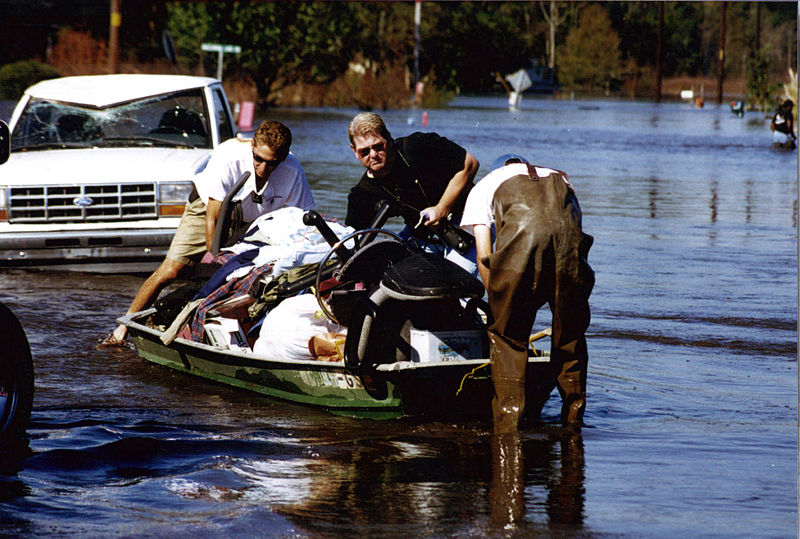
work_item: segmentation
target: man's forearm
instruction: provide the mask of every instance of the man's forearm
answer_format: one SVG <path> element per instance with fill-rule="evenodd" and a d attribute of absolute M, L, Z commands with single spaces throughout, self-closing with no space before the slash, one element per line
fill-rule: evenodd
<path fill-rule="evenodd" d="M 450 213 L 453 206 L 460 195 L 467 185 L 472 182 L 478 170 L 479 164 L 475 157 L 467 153 L 463 169 L 456 173 L 450 180 L 442 196 L 435 206 L 436 210 L 436 215 L 431 216 L 434 224 L 438 224 L 439 220 L 444 218 Z"/>
<path fill-rule="evenodd" d="M 206 211 L 206 246 L 207 250 L 210 250 L 215 235 L 216 225 L 219 215 L 221 206 L 221 202 L 214 199 L 209 199 Z"/>
<path fill-rule="evenodd" d="M 482 260 L 487 257 L 492 253 L 492 248 L 491 229 L 485 225 L 473 225 L 473 233 L 475 237 L 476 256 L 476 260 L 480 276 L 486 290 L 489 291 L 490 277 L 490 269 L 483 264 Z"/>

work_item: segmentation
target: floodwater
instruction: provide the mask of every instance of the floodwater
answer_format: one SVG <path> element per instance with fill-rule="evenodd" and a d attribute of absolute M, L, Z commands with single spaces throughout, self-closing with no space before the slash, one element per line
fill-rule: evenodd
<path fill-rule="evenodd" d="M 511 151 L 570 174 L 583 209 L 584 229 L 596 239 L 589 258 L 598 278 L 591 300 L 593 319 L 587 335 L 590 354 L 586 427 L 575 433 L 557 424 L 560 402 L 555 393 L 544 411 L 543 424 L 526 429 L 517 440 L 493 441 L 490 425 L 357 420 L 255 396 L 146 364 L 132 350 L 95 351 L 95 345 L 125 310 L 142 277 L 11 271 L 0 272 L 0 298 L 16 312 L 27 332 L 35 360 L 36 391 L 28 451 L 0 471 L 0 531 L 29 535 L 494 536 L 797 536 L 797 388 L 797 153 L 772 150 L 768 120 L 756 112 L 737 119 L 726 106 L 593 100 L 578 101 L 526 98 L 518 112 L 507 111 L 504 98 L 458 98 L 448 109 L 428 111 L 428 125 L 423 128 L 421 111 L 391 111 L 384 114 L 395 137 L 418 129 L 436 131 L 467 147 L 483 164 L 479 179 L 497 155 Z M 273 110 L 269 116 L 287 122 L 295 136 L 294 152 L 305 166 L 321 211 L 343 218 L 347 191 L 361 173 L 346 141 L 346 125 L 355 110 Z M 542 315 L 536 329 L 546 328 L 550 314 Z"/>

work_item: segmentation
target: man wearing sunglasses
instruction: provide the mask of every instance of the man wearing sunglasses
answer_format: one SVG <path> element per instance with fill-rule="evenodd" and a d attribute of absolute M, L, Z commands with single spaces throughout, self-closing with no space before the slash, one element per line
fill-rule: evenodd
<path fill-rule="evenodd" d="M 268 120 L 260 124 L 252 139 L 232 138 L 220 144 L 214 152 L 205 169 L 194 177 L 195 188 L 189 198 L 165 259 L 159 267 L 141 286 L 127 312 L 131 314 L 144 309 L 167 285 L 175 280 L 185 268 L 194 266 L 209 249 L 213 240 L 222 202 L 245 172 L 250 172 L 250 177 L 234 199 L 240 200 L 244 222 L 252 222 L 259 216 L 284 206 L 293 206 L 308 210 L 316 205 L 302 167 L 297 159 L 289 153 L 292 138 L 291 131 L 282 123 Z M 127 327 L 121 324 L 101 343 L 101 347 L 121 346 L 127 334 Z"/>
<path fill-rule="evenodd" d="M 412 235 L 426 244 L 430 251 L 448 252 L 448 257 L 472 273 L 478 274 L 471 255 L 462 256 L 446 248 L 432 232 L 432 228 L 442 225 L 447 218 L 457 227 L 468 194 L 479 166 L 477 159 L 462 147 L 435 133 L 416 133 L 396 139 L 392 138 L 382 118 L 376 113 L 360 113 L 349 124 L 348 134 L 352 151 L 366 170 L 359 182 L 350 190 L 345 223 L 357 229 L 366 228 L 372 221 L 381 202 L 387 200 L 393 203 L 389 216 L 401 216 L 406 225 L 400 236 Z"/>

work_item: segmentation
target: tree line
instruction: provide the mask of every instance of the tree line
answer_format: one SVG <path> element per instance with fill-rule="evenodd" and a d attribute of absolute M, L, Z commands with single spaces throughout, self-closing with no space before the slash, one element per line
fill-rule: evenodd
<path fill-rule="evenodd" d="M 794 66 L 796 55 L 797 3 L 772 2 L 574 2 L 547 0 L 528 2 L 422 2 L 418 70 L 427 87 L 442 93 L 483 93 L 501 90 L 497 76 L 536 64 L 554 67 L 562 88 L 577 91 L 653 95 L 658 77 L 703 76 L 750 77 L 768 95 L 785 75 L 787 67 Z M 251 82 L 263 104 L 278 102 L 289 88 L 315 89 L 337 87 L 341 98 L 377 100 L 391 106 L 391 94 L 408 92 L 413 84 L 415 44 L 414 2 L 246 2 L 237 0 L 177 1 L 116 0 L 121 10 L 120 49 L 122 63 L 163 62 L 165 34 L 174 42 L 174 70 L 215 75 L 217 55 L 201 51 L 201 43 L 238 44 L 242 49 L 239 55 L 226 55 L 224 78 Z M 108 21 L 96 18 L 74 28 L 88 33 L 100 46 L 108 42 Z M 366 78 L 374 95 L 364 95 Z"/>

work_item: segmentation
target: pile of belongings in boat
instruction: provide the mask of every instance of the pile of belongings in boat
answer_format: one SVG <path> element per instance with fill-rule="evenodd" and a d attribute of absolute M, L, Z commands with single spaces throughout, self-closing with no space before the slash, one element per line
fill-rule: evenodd
<path fill-rule="evenodd" d="M 160 298 L 154 304 L 156 311 L 148 321 L 148 325 L 164 329 L 161 339 L 166 345 L 178 337 L 235 351 L 282 359 L 338 361 L 342 359 L 346 328 L 329 319 L 324 313 L 316 296 L 306 283 L 313 282 L 320 264 L 331 249 L 317 228 L 303 224 L 304 209 L 285 207 L 257 218 L 236 244 L 221 250 L 219 255 L 210 259 L 208 252 L 202 263 L 207 276 L 210 272 L 208 268 L 215 269 L 208 279 L 198 278 Z M 355 230 L 335 221 L 326 221 L 332 231 L 340 238 Z M 328 257 L 326 265 L 333 264 L 335 257 Z M 295 291 L 295 282 L 304 287 Z"/>

